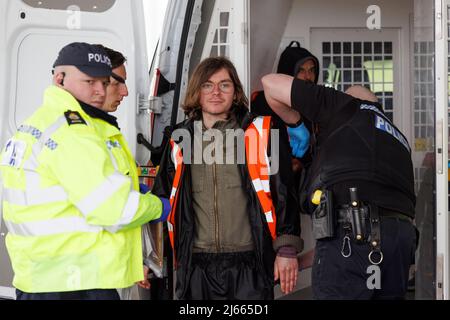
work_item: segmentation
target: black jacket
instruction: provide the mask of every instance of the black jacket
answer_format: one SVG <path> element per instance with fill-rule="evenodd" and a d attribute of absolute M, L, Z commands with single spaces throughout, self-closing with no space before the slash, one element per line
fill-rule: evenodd
<path fill-rule="evenodd" d="M 308 83 L 295 79 L 292 85 L 291 95 L 292 107 L 302 114 L 306 118 L 318 124 L 319 128 L 317 139 L 317 152 L 314 156 L 308 175 L 303 194 L 305 201 L 309 201 L 309 212 L 313 210 L 310 201 L 312 195 L 316 189 L 327 188 L 332 190 L 336 206 L 350 203 L 349 187 L 357 187 L 360 200 L 374 204 L 380 207 L 399 212 L 413 218 L 415 202 L 413 167 L 411 156 L 411 149 L 406 138 L 401 132 L 383 112 L 381 106 L 377 103 L 361 100 L 333 89 Z"/>
<path fill-rule="evenodd" d="M 248 191 L 248 202 L 245 204 L 248 208 L 250 223 L 252 229 L 257 259 L 257 267 L 264 276 L 266 288 L 272 288 L 274 284 L 273 277 L 274 260 L 276 255 L 275 250 L 284 245 L 291 245 L 295 243 L 298 251 L 302 250 L 302 242 L 300 238 L 300 223 L 298 211 L 298 203 L 295 190 L 287 188 L 285 180 L 292 179 L 290 166 L 281 165 L 278 173 L 270 176 L 270 180 L 272 197 L 276 212 L 276 221 L 277 239 L 273 242 L 258 199 L 253 187 L 246 165 L 238 164 L 244 188 Z M 179 299 L 184 297 L 192 268 L 192 248 L 195 232 L 195 224 L 192 200 L 192 187 L 190 165 L 185 164 L 181 178 L 178 193 L 178 201 L 176 207 L 174 232 L 177 276 L 176 295 Z M 171 145 L 167 143 L 152 192 L 157 196 L 169 198 L 171 193 L 174 174 L 176 169 L 171 159 Z M 249 126 L 254 117 L 243 109 L 237 115 L 238 122 L 244 130 Z M 171 131 L 178 129 L 187 129 L 193 138 L 193 120 L 189 119 L 173 127 Z M 287 157 L 290 157 L 288 145 L 280 145 L 279 156 L 281 164 L 285 163 Z"/>

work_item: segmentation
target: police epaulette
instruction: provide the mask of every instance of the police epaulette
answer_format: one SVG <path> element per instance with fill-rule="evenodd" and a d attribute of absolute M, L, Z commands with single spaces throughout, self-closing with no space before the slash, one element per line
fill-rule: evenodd
<path fill-rule="evenodd" d="M 82 124 L 87 125 L 86 121 L 85 121 L 77 111 L 71 111 L 69 110 L 64 113 L 64 114 L 66 118 L 69 125 Z"/>

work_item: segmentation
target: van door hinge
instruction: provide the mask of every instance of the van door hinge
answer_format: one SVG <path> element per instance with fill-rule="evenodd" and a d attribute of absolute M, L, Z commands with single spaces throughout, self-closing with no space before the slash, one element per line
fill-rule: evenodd
<path fill-rule="evenodd" d="M 142 94 L 138 94 L 137 99 L 138 103 L 137 114 L 144 113 L 151 113 L 160 114 L 162 111 L 162 98 L 153 96 L 148 99 L 143 95 Z"/>
<path fill-rule="evenodd" d="M 443 174 L 444 158 L 444 154 L 443 150 L 444 146 L 443 142 L 444 128 L 442 119 L 440 119 L 436 121 L 436 139 L 435 137 L 436 143 L 436 169 L 438 174 Z"/>

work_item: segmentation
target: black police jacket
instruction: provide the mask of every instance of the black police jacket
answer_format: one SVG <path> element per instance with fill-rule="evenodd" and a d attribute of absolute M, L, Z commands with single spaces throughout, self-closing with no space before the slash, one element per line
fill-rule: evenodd
<path fill-rule="evenodd" d="M 294 80 L 291 93 L 292 106 L 306 118 L 318 124 L 319 128 L 316 147 L 306 184 L 303 191 L 304 199 L 308 204 L 309 212 L 313 209 L 310 203 L 313 192 L 317 189 L 327 188 L 332 190 L 337 204 L 346 204 L 350 202 L 348 187 L 357 187 L 360 200 L 374 204 L 384 208 L 400 212 L 413 218 L 414 214 L 415 201 L 413 167 L 411 157 L 411 150 L 407 140 L 397 127 L 389 120 L 378 103 L 359 100 L 336 90 L 312 84 L 299 80 Z"/>
<path fill-rule="evenodd" d="M 292 179 L 291 167 L 282 164 L 290 161 L 290 152 L 287 145 L 281 144 L 279 152 L 280 168 L 278 173 L 270 176 L 271 192 L 277 218 L 276 222 L 277 240 L 273 241 L 251 181 L 246 165 L 239 165 L 241 175 L 248 197 L 247 203 L 235 205 L 245 205 L 248 209 L 257 260 L 257 267 L 259 272 L 264 275 L 265 287 L 271 289 L 274 284 L 274 263 L 276 254 L 274 248 L 278 239 L 288 236 L 289 240 L 298 241 L 297 251 L 301 251 L 303 246 L 300 236 L 300 221 L 298 204 L 295 189 L 286 187 L 286 179 Z M 192 268 L 192 249 L 195 232 L 195 224 L 192 200 L 192 190 L 190 165 L 186 164 L 181 179 L 178 194 L 175 216 L 174 245 L 177 274 L 176 289 L 176 296 L 182 300 L 185 295 Z M 170 159 L 171 148 L 169 142 L 165 148 L 160 167 L 152 191 L 157 196 L 169 198 L 171 193 L 174 173 L 176 169 Z M 244 130 L 249 126 L 254 117 L 243 108 L 236 112 L 238 122 Z M 193 138 L 193 120 L 188 119 L 167 131 L 167 135 L 177 129 L 187 129 Z"/>

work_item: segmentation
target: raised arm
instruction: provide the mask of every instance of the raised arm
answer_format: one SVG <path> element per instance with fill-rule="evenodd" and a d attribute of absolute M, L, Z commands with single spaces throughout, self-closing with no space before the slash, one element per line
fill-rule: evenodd
<path fill-rule="evenodd" d="M 282 74 L 268 74 L 262 78 L 262 82 L 264 89 L 265 96 L 268 103 L 274 112 L 286 123 L 297 123 L 300 119 L 300 115 L 298 112 L 291 108 L 291 90 L 292 84 L 294 77 Z"/>

